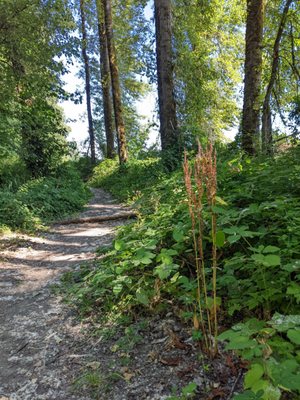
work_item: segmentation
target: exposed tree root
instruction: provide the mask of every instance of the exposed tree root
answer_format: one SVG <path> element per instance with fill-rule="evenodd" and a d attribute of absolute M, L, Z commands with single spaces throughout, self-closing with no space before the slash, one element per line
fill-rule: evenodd
<path fill-rule="evenodd" d="M 123 219 L 136 218 L 137 216 L 137 212 L 135 211 L 125 211 L 127 212 L 122 212 L 111 215 L 105 215 L 94 217 L 77 218 L 60 221 L 55 222 L 54 224 L 65 225 L 75 224 L 94 223 L 107 221 L 114 220 Z"/>

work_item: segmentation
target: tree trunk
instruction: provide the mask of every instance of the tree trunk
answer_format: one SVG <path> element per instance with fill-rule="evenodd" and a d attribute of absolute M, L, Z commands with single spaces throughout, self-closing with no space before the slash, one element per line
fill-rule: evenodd
<path fill-rule="evenodd" d="M 87 37 L 86 28 L 85 5 L 85 0 L 80 0 L 81 29 L 82 37 L 82 55 L 84 63 L 85 73 L 85 82 L 86 100 L 88 121 L 88 125 L 90 142 L 91 154 L 91 158 L 92 164 L 96 164 L 95 145 L 95 137 L 94 133 L 92 116 L 91 105 L 91 99 L 90 76 L 90 69 L 89 60 L 87 52 Z"/>
<path fill-rule="evenodd" d="M 115 47 L 113 38 L 112 17 L 111 4 L 111 0 L 102 0 L 103 7 L 105 19 L 105 25 L 110 69 L 112 90 L 114 110 L 116 130 L 117 130 L 118 147 L 119 159 L 121 165 L 127 162 L 128 157 L 127 152 L 126 137 L 121 98 L 121 92 L 119 78 L 119 74 L 116 55 Z"/>
<path fill-rule="evenodd" d="M 171 16 L 171 4 L 170 0 L 155 0 L 155 14 L 156 36 L 156 51 L 157 67 L 158 89 L 159 110 L 160 124 L 161 147 L 163 152 L 171 152 L 176 154 L 179 149 L 179 139 L 177 130 L 176 107 L 174 96 L 173 65 L 172 54 L 172 39 Z"/>
<path fill-rule="evenodd" d="M 270 103 L 271 95 L 276 78 L 277 73 L 279 65 L 279 52 L 280 44 L 285 24 L 287 19 L 287 15 L 291 4 L 293 0 L 287 0 L 283 10 L 273 49 L 273 54 L 270 79 L 267 87 L 265 96 L 263 104 L 262 123 L 262 148 L 264 153 L 268 154 L 272 154 L 272 140 L 273 142 L 272 131 L 271 116 Z"/>
<path fill-rule="evenodd" d="M 245 73 L 244 82 L 244 94 L 243 109 L 241 129 L 242 134 L 241 136 L 242 148 L 247 154 L 254 155 L 259 136 L 260 108 L 260 104 L 259 100 L 261 84 L 262 60 L 262 46 L 263 32 L 264 10 L 264 0 L 247 0 L 246 42 L 245 55 L 245 64 L 244 69 Z"/>
<path fill-rule="evenodd" d="M 115 154 L 114 145 L 113 118 L 112 109 L 110 75 L 109 59 L 108 55 L 107 40 L 104 18 L 104 14 L 101 2 L 101 0 L 96 0 L 98 23 L 98 30 L 100 50 L 100 61 L 101 77 L 102 91 L 103 103 L 104 119 L 106 138 L 106 154 L 107 158 L 113 158 Z"/>

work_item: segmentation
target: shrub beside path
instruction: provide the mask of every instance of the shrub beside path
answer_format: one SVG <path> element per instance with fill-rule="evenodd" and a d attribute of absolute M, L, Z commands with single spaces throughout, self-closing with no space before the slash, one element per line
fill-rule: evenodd
<path fill-rule="evenodd" d="M 115 227 L 123 223 L 121 219 L 99 223 L 61 224 L 53 225 L 47 233 L 42 233 L 35 237 L 18 234 L 0 239 L 1 252 L 0 257 L 0 400 L 44 400 L 88 399 L 71 391 L 70 384 L 88 359 L 87 347 L 83 350 L 84 338 L 83 334 L 84 328 L 76 319 L 71 309 L 62 304 L 59 297 L 53 294 L 50 286 L 58 282 L 61 275 L 71 269 L 79 268 L 80 264 L 93 261 L 97 247 L 110 244 L 113 238 Z M 109 194 L 100 189 L 93 189 L 94 196 L 85 211 L 81 213 L 80 218 L 91 218 L 99 216 L 112 216 L 125 211 L 125 208 L 115 203 Z"/>

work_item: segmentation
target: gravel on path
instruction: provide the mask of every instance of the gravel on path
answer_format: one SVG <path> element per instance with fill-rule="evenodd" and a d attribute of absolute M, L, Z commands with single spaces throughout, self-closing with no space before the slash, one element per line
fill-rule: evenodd
<path fill-rule="evenodd" d="M 53 294 L 50 286 L 59 280 L 63 273 L 95 258 L 95 251 L 98 247 L 110 244 L 114 234 L 114 228 L 122 223 L 122 221 L 108 221 L 100 224 L 60 225 L 52 226 L 48 233 L 42 233 L 35 237 L 17 234 L 0 239 L 0 396 L 0 400 L 53 400 L 89 399 L 72 391 L 71 383 L 83 360 L 89 354 L 81 354 L 80 341 L 83 335 L 82 327 L 76 320 L 70 309 L 61 303 L 61 299 Z M 112 215 L 125 209 L 121 206 L 116 204 L 109 194 L 100 189 L 93 189 L 93 197 L 90 203 L 80 215 L 82 217 L 89 217 L 101 215 Z"/>

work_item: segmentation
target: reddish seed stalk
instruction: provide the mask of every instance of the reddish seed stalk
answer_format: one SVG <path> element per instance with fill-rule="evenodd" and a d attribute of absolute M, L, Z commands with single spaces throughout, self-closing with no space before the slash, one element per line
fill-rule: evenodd
<path fill-rule="evenodd" d="M 184 158 L 184 172 L 185 184 L 188 196 L 189 213 L 191 218 L 192 228 L 193 244 L 196 264 L 197 286 L 197 301 L 199 310 L 200 320 L 201 327 L 205 342 L 205 346 L 208 347 L 208 340 L 206 330 L 205 321 L 203 317 L 203 312 L 201 302 L 201 284 L 199 258 L 197 241 L 196 232 L 196 219 L 195 210 L 198 210 L 197 197 L 192 186 L 192 170 L 189 166 L 186 153 L 185 151 Z"/>
<path fill-rule="evenodd" d="M 184 166 L 183 164 L 185 183 L 188 200 L 190 218 L 191 218 L 197 277 L 197 300 L 202 328 L 205 341 L 205 346 L 211 355 L 216 355 L 218 351 L 217 338 L 218 331 L 217 318 L 217 288 L 216 284 L 217 274 L 217 248 L 216 244 L 217 222 L 217 217 L 214 208 L 216 199 L 217 183 L 216 154 L 211 143 L 204 153 L 198 142 L 198 153 L 194 165 L 194 173 L 195 189 L 192 183 L 193 169 L 189 166 L 186 151 L 184 155 Z M 203 246 L 203 202 L 202 202 L 204 191 L 206 191 L 207 201 L 210 208 L 211 216 L 212 248 L 212 283 L 213 311 L 208 306 L 207 286 L 205 272 L 205 264 Z M 207 331 L 205 321 L 203 317 L 203 312 L 201 302 L 202 291 L 203 293 L 207 316 Z M 196 231 L 196 224 L 198 227 L 198 234 Z"/>

